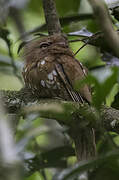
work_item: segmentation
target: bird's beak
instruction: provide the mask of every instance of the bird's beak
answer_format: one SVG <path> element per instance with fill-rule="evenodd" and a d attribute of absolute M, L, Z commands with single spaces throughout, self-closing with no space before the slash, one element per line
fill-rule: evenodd
<path fill-rule="evenodd" d="M 68 47 L 68 44 L 67 43 L 62 41 L 63 42 L 57 42 L 56 45 L 58 45 L 62 47 L 66 47 L 64 48 Z"/>

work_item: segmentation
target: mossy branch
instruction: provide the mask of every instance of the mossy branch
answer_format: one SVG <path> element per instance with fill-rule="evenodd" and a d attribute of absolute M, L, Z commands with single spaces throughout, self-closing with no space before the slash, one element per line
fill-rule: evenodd
<path fill-rule="evenodd" d="M 109 131 L 114 131 L 118 133 L 119 131 L 119 110 L 110 107 L 102 106 L 101 110 L 99 115 L 95 108 L 90 106 L 86 104 L 81 105 L 75 102 L 71 102 L 58 100 L 54 99 L 39 99 L 39 100 L 35 97 L 32 96 L 28 90 L 29 89 L 22 89 L 19 91 L 0 91 L 1 97 L 3 97 L 4 101 L 4 105 L 8 111 L 9 113 L 14 114 L 20 114 L 18 113 L 25 115 L 29 113 L 39 113 L 39 116 L 50 119 L 54 119 L 61 123 L 66 124 L 64 125 L 72 126 L 76 120 L 77 119 L 78 119 L 78 123 L 80 128 L 85 128 L 83 127 L 89 126 L 93 128 L 99 129 L 99 124 L 101 123 L 104 128 Z"/>

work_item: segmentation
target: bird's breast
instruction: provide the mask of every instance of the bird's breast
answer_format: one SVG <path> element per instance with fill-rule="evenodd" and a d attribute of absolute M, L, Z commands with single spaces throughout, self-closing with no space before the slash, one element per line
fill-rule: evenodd
<path fill-rule="evenodd" d="M 52 56 L 50 57 L 46 57 L 35 62 L 35 65 L 34 62 L 31 64 L 26 64 L 26 65 L 23 71 L 23 75 L 26 87 L 30 88 L 33 91 L 39 93 L 41 95 L 42 92 L 42 96 L 51 96 L 52 93 L 52 96 L 58 96 L 58 95 L 63 87 L 63 86 L 58 76 L 58 74 L 55 68 L 55 62 L 53 57 Z"/>

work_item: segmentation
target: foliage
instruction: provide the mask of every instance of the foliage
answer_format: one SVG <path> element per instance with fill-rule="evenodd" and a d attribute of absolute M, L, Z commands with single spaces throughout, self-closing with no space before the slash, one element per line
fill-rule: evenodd
<path fill-rule="evenodd" d="M 26 180 L 47 180 L 84 179 L 94 180 L 104 179 L 106 180 L 119 179 L 119 171 L 118 173 L 119 164 L 118 160 L 119 154 L 118 148 L 119 140 L 118 134 L 114 134 L 111 132 L 107 132 L 103 129 L 101 129 L 102 135 L 97 142 L 97 147 L 98 155 L 95 159 L 91 159 L 86 161 L 82 161 L 75 165 L 76 161 L 74 149 L 74 145 L 68 134 L 69 127 L 59 125 L 56 121 L 44 119 L 37 114 L 31 113 L 25 117 L 16 117 L 21 119 L 17 129 L 16 136 L 16 150 L 20 155 L 24 162 L 24 169 L 23 178 Z M 76 58 L 81 60 L 84 65 L 86 65 L 89 70 L 89 75 L 81 82 L 76 84 L 77 90 L 87 82 L 91 87 L 93 96 L 92 100 L 92 104 L 97 110 L 100 118 L 100 109 L 102 104 L 109 105 L 119 109 L 118 97 L 119 97 L 118 87 L 119 75 L 119 60 L 110 49 L 104 40 L 104 36 L 101 32 L 92 15 L 92 11 L 89 12 L 89 5 L 85 0 L 85 9 L 83 5 L 84 1 L 78 0 L 71 0 L 67 2 L 66 0 L 56 0 L 56 5 L 60 18 L 63 32 L 67 33 L 68 39 L 72 48 L 74 53 L 85 43 L 85 48 L 82 48 L 76 56 Z M 21 70 L 23 66 L 23 62 L 21 56 L 18 59 L 17 50 L 21 42 L 35 37 L 32 32 L 47 33 L 44 21 L 44 17 L 42 5 L 42 2 L 38 0 L 22 0 L 21 5 L 18 0 L 16 2 L 12 0 L 10 5 L 7 0 L 4 6 L 10 14 L 6 18 L 6 27 L 3 23 L 0 27 L 0 36 L 1 40 L 0 55 L 0 81 L 8 75 L 12 79 L 9 81 L 13 81 L 13 76 L 18 78 L 14 83 L 14 89 L 17 89 L 16 82 L 22 87 Z M 117 14 L 116 17 L 112 16 L 114 24 L 113 25 L 116 30 L 119 23 L 116 18 Z M 19 15 L 15 20 L 12 15 L 12 11 L 14 14 L 14 8 Z M 110 7 L 114 13 L 114 8 L 118 8 L 118 3 L 114 7 Z M 4 86 L 3 82 L 0 86 L 1 90 Z M 11 82 L 8 82 L 9 90 Z M 67 112 L 71 111 L 70 106 Z M 80 38 L 80 41 L 74 42 L 78 39 Z M 85 12 L 82 14 L 79 12 Z M 69 119 L 69 116 L 65 118 Z M 59 116 L 58 111 L 57 114 Z"/>

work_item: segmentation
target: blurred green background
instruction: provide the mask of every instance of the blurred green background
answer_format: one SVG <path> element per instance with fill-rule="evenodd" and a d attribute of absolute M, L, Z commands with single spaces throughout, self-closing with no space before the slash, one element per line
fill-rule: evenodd
<path fill-rule="evenodd" d="M 33 33 L 38 32 L 47 34 L 47 29 L 43 26 L 45 22 L 44 14 L 41 0 L 4 0 L 0 2 L 0 71 L 0 89 L 5 90 L 20 90 L 23 86 L 22 71 L 24 60 L 22 56 L 22 51 L 19 55 L 17 52 L 18 48 L 22 41 L 28 40 L 34 37 Z M 50 121 L 46 119 L 40 118 L 37 115 L 31 114 L 27 117 L 20 117 L 20 122 L 17 129 L 16 137 L 16 141 L 18 144 L 18 148 L 23 148 L 22 152 L 25 160 L 32 158 L 36 155 L 36 159 L 38 159 L 39 169 L 35 173 L 26 175 L 27 177 L 23 179 L 27 180 L 56 180 L 54 176 L 61 172 L 64 168 L 69 167 L 75 163 L 76 159 L 74 155 L 74 145 L 71 140 L 67 134 L 67 127 L 62 127 L 55 121 Z M 98 67 L 106 64 L 102 60 L 102 56 L 99 49 L 94 46 L 87 45 L 82 49 L 80 50 L 76 57 L 81 62 L 88 68 L 91 73 L 88 78 L 86 82 L 90 83 L 94 94 L 93 99 L 93 105 L 97 108 L 97 112 L 101 105 L 106 103 L 106 105 L 110 106 L 114 99 L 114 96 L 118 93 L 119 87 L 117 82 L 118 76 L 118 70 L 109 67 L 105 69 L 98 70 Z M 97 24 L 94 19 L 92 10 L 87 0 L 56 0 L 56 4 L 58 13 L 61 20 L 62 31 L 68 35 L 68 40 L 74 40 L 78 38 L 83 38 L 90 37 L 89 33 L 95 33 L 100 30 Z M 69 44 L 74 53 L 84 44 L 81 42 L 74 42 Z M 112 149 L 112 146 L 107 148 L 102 149 L 103 144 L 103 140 L 100 140 L 98 147 L 99 151 L 104 151 L 105 153 Z M 11 58 L 9 55 L 9 49 L 12 54 Z M 118 168 L 118 161 L 114 168 Z M 70 33 L 76 34 L 72 37 Z M 108 161 L 106 165 L 108 171 Z M 118 145 L 118 138 L 117 138 L 116 142 Z M 114 137 L 118 137 L 116 133 Z M 106 144 L 110 145 L 110 141 Z M 103 174 L 102 172 L 97 174 Z M 21 143 L 19 147 L 19 142 Z M 8 45 L 10 42 L 10 46 Z"/>

